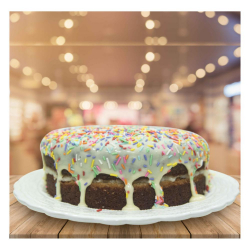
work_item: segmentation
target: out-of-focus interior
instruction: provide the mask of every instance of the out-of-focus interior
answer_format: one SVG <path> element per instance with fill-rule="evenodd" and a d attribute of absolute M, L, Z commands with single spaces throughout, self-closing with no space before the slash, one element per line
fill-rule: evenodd
<path fill-rule="evenodd" d="M 240 174 L 240 12 L 85 12 L 27 12 L 10 12 L 10 174 L 24 174 L 42 167 L 40 143 L 45 134 L 54 129 L 71 126 L 94 125 L 131 124 L 173 127 L 184 129 L 200 134 L 209 142 L 211 153 L 209 168 L 228 174 Z"/>

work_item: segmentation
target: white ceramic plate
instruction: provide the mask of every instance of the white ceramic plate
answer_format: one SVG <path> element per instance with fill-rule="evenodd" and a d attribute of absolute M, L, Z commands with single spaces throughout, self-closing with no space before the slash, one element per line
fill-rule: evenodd
<path fill-rule="evenodd" d="M 43 170 L 36 170 L 24 176 L 14 184 L 14 195 L 18 201 L 29 208 L 38 212 L 44 213 L 49 216 L 62 219 L 66 219 L 79 222 L 83 222 L 100 223 L 110 225 L 121 225 L 125 224 L 138 225 L 150 224 L 162 221 L 177 221 L 191 218 L 204 216 L 216 211 L 218 211 L 233 203 L 236 197 L 239 193 L 239 184 L 235 179 L 222 173 L 210 170 L 213 177 L 211 191 L 206 196 L 205 200 L 189 203 L 179 206 L 138 211 L 121 211 L 103 210 L 99 212 L 94 209 L 73 205 L 61 202 L 53 198 L 47 193 L 43 184 Z"/>

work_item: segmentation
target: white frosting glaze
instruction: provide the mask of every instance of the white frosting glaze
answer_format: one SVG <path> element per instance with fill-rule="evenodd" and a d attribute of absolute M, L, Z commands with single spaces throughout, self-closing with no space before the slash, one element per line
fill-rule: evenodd
<path fill-rule="evenodd" d="M 45 173 L 51 173 L 56 178 L 56 199 L 61 200 L 60 181 L 66 181 L 62 174 L 63 169 L 68 170 L 76 180 L 81 193 L 79 205 L 86 206 L 85 199 L 86 188 L 91 184 L 96 175 L 100 173 L 108 174 L 119 177 L 125 184 L 127 203 L 123 210 L 140 209 L 133 204 L 133 181 L 143 176 L 148 177 L 151 185 L 155 190 L 156 196 L 156 205 L 163 199 L 163 194 L 160 182 L 163 176 L 179 163 L 186 166 L 190 180 L 190 185 L 192 196 L 190 201 L 196 201 L 204 198 L 204 195 L 197 194 L 194 182 L 193 180 L 197 170 L 205 161 L 205 169 L 203 173 L 206 177 L 206 184 L 208 184 L 208 174 L 209 148 L 207 142 L 200 136 L 191 132 L 172 128 L 137 126 L 82 126 L 55 130 L 46 135 L 41 143 L 41 149 L 42 155 L 48 155 L 54 159 L 57 173 L 47 167 L 43 158 L 43 162 Z"/>

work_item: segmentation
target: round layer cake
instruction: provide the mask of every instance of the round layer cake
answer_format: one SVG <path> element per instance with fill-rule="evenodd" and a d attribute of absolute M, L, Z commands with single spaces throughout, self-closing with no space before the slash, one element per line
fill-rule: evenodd
<path fill-rule="evenodd" d="M 120 126 L 86 126 L 65 128 L 52 131 L 45 136 L 41 143 L 41 150 L 45 174 L 44 179 L 47 192 L 57 200 L 75 205 L 87 206 L 91 208 L 119 210 L 132 210 L 158 208 L 181 205 L 190 202 L 205 199 L 204 193 L 209 189 L 208 165 L 209 157 L 209 147 L 206 141 L 200 136 L 191 132 L 174 128 L 139 126 Z"/>

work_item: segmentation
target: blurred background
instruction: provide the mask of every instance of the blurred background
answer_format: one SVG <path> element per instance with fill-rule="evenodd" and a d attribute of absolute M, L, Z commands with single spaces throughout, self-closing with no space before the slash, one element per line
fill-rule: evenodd
<path fill-rule="evenodd" d="M 120 124 L 129 124 L 174 127 L 188 130 L 199 134 L 207 140 L 211 148 L 210 168 L 229 174 L 240 174 L 240 12 L 107 12 L 27 12 L 10 12 L 10 174 L 24 174 L 42 167 L 42 163 L 39 146 L 43 137 L 52 130 L 68 126 Z"/>

